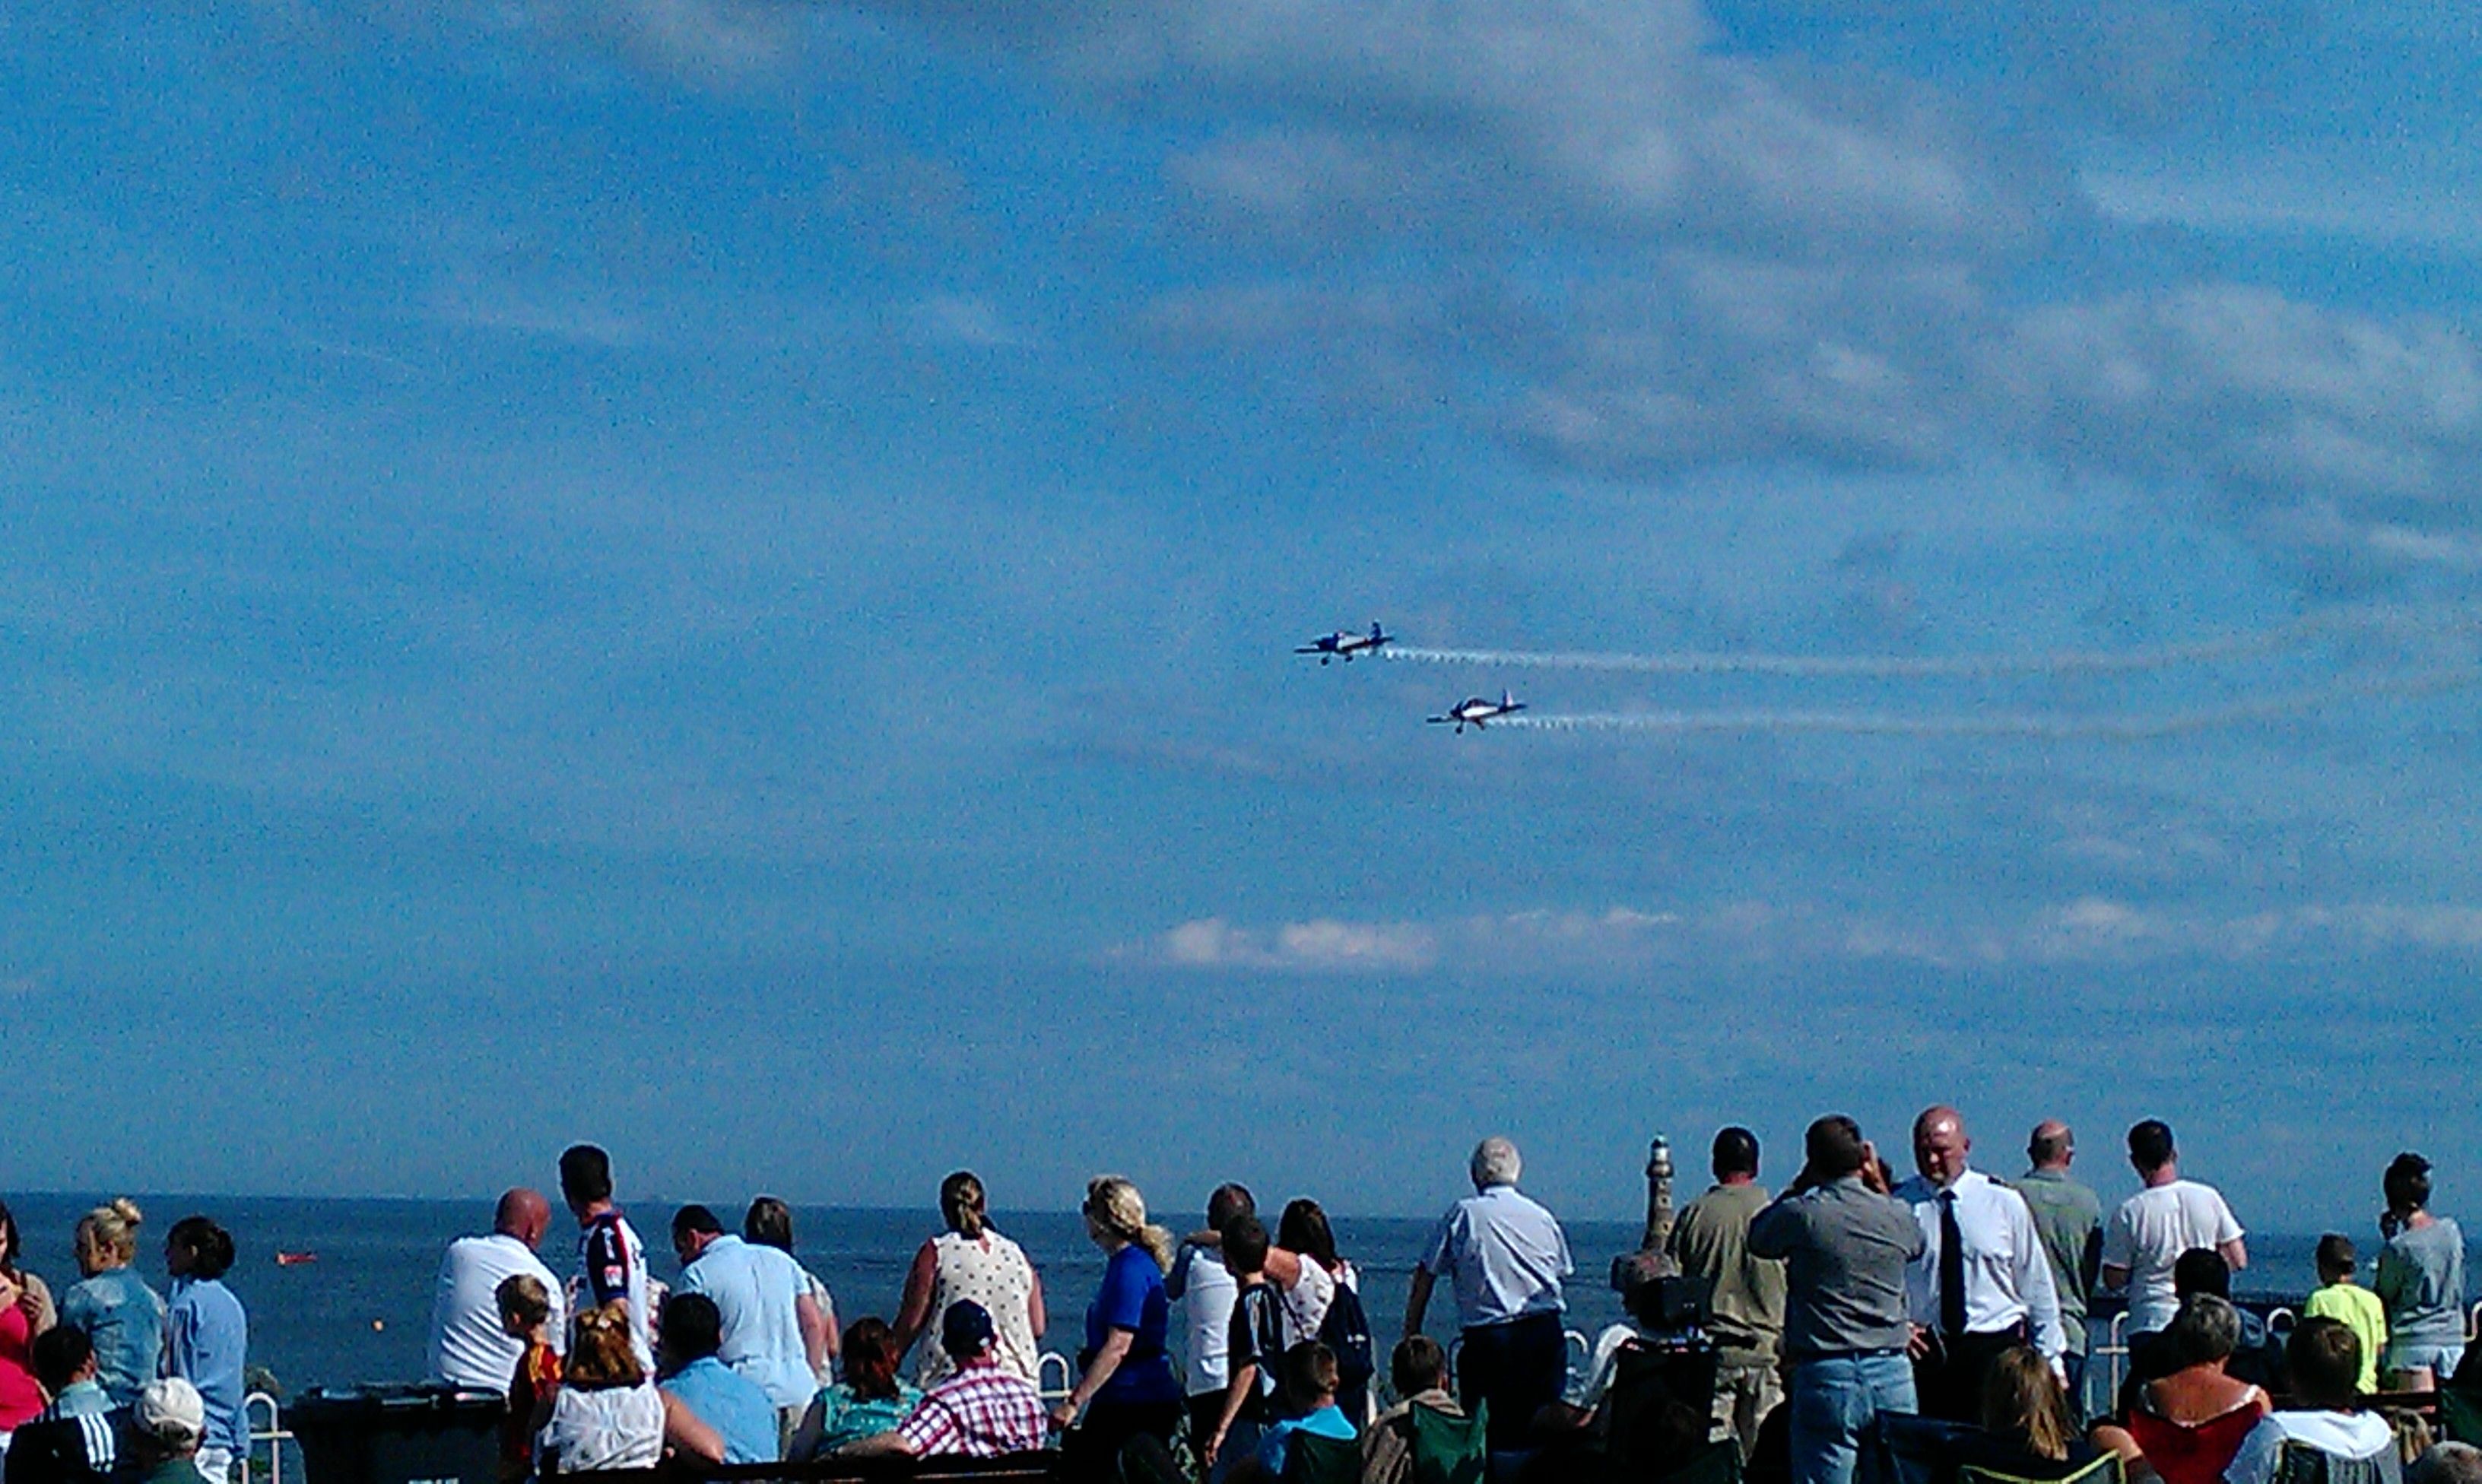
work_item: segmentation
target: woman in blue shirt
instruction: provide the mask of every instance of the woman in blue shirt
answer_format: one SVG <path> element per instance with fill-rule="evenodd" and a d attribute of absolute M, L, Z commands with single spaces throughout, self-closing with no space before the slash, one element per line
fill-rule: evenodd
<path fill-rule="evenodd" d="M 195 1215 L 175 1223 L 167 1238 L 167 1263 L 173 1280 L 167 1320 L 165 1374 L 190 1381 L 204 1400 L 206 1425 L 196 1463 L 209 1484 L 226 1484 L 230 1466 L 248 1448 L 244 1414 L 247 1318 L 240 1301 L 221 1280 L 234 1263 L 235 1249 L 231 1236 L 207 1217 Z"/>
<path fill-rule="evenodd" d="M 144 1282 L 134 1267 L 141 1211 L 126 1198 L 119 1198 L 83 1215 L 76 1226 L 74 1251 L 83 1279 L 60 1295 L 58 1321 L 86 1335 L 97 1365 L 97 1379 L 115 1407 L 133 1408 L 145 1384 L 155 1378 L 163 1349 L 166 1313 L 165 1300 Z"/>
<path fill-rule="evenodd" d="M 1117 1476 L 1122 1450 L 1138 1435 L 1150 1435 L 1168 1447 L 1183 1415 L 1183 1392 L 1172 1369 L 1166 1348 L 1170 1306 L 1164 1280 L 1175 1252 L 1172 1233 L 1148 1223 L 1143 1198 L 1132 1184 L 1120 1176 L 1101 1176 L 1090 1182 L 1083 1211 L 1088 1234 L 1108 1255 L 1101 1289 L 1087 1313 L 1081 1377 L 1051 1417 L 1056 1425 L 1068 1428 L 1083 1408 L 1085 1419 L 1064 1438 L 1066 1478 L 1103 1481 Z"/>

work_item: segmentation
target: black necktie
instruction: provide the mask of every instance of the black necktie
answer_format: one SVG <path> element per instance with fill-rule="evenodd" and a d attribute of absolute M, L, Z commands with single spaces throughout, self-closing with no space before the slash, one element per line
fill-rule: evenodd
<path fill-rule="evenodd" d="M 1941 1246 L 1939 1263 L 1940 1320 L 1943 1335 L 1953 1337 L 1965 1334 L 1967 1325 L 1967 1304 L 1962 1233 L 1955 1212 L 1955 1191 L 1950 1189 L 1941 1192 L 1939 1199 Z"/>

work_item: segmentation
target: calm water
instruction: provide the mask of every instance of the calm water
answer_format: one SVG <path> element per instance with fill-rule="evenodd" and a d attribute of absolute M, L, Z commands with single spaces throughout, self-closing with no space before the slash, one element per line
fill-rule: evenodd
<path fill-rule="evenodd" d="M 252 1364 L 271 1370 L 287 1395 L 315 1385 L 418 1379 L 422 1371 L 433 1284 L 441 1251 L 454 1237 L 488 1230 L 488 1203 L 139 1196 L 146 1217 L 139 1266 L 159 1291 L 167 1286 L 160 1237 L 183 1214 L 207 1213 L 233 1231 L 241 1257 L 227 1280 L 251 1315 Z M 934 1211 L 805 1208 L 796 1211 L 799 1259 L 829 1285 L 845 1323 L 869 1313 L 891 1318 L 913 1251 L 938 1224 Z M 1053 1325 L 1044 1348 L 1071 1352 L 1102 1263 L 1074 1212 L 997 1212 L 993 1223 L 1024 1245 L 1043 1276 Z M 1413 1266 L 1431 1229 L 1427 1221 L 1337 1217 L 1338 1244 L 1364 1273 L 1364 1302 L 1382 1342 L 1395 1332 Z M 1635 1245 L 1637 1223 L 1576 1222 L 1567 1228 L 1580 1272 L 1571 1290 L 1570 1327 L 1591 1335 L 1621 1317 L 1618 1299 L 1603 1285 L 1609 1257 Z M 90 1196 L 29 1195 L 10 1198 L 25 1241 L 25 1264 L 60 1289 L 76 1278 L 69 1243 L 76 1218 L 96 1202 Z M 2296 1294 L 2313 1285 L 2312 1237 L 2252 1237 L 2254 1261 L 2241 1288 Z M 671 1206 L 633 1211 L 655 1273 L 669 1282 L 677 1276 L 667 1242 Z M 557 1275 L 576 1270 L 574 1233 L 562 1212 L 542 1255 Z M 1453 1323 L 1453 1300 L 1444 1290 L 1435 1297 L 1429 1329 L 1445 1340 Z M 318 1262 L 288 1267 L 274 1263 L 277 1251 L 314 1251 Z M 2378 1246 L 2373 1234 L 2355 1234 L 2367 1255 Z"/>

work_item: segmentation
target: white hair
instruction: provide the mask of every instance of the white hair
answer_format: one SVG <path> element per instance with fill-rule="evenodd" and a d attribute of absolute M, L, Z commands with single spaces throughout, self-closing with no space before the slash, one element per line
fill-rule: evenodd
<path fill-rule="evenodd" d="M 1483 1140 L 1476 1146 L 1469 1162 L 1470 1177 L 1477 1189 L 1499 1185 L 1513 1185 L 1518 1183 L 1521 1169 L 1521 1159 L 1516 1145 L 1505 1136 L 1493 1135 Z"/>

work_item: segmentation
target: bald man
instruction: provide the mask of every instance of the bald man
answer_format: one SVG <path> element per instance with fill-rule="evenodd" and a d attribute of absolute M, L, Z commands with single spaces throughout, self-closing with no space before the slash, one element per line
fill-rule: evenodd
<path fill-rule="evenodd" d="M 2066 1346 L 2063 1360 L 2072 1403 L 2082 1414 L 2082 1383 L 2088 1341 L 2084 1321 L 2099 1271 L 2101 1218 L 2098 1195 L 2069 1174 L 2076 1153 L 2073 1133 L 2062 1120 L 2050 1119 L 2038 1124 L 2028 1139 L 2028 1168 L 2016 1186 L 2030 1209 L 2052 1270 Z"/>
<path fill-rule="evenodd" d="M 548 1331 L 556 1347 L 563 1341 L 566 1318 L 563 1286 L 535 1253 L 550 1222 L 550 1207 L 542 1193 L 519 1186 L 504 1192 L 496 1206 L 492 1233 L 458 1238 L 449 1245 L 438 1271 L 429 1346 L 428 1373 L 431 1380 L 505 1394 L 524 1348 L 524 1341 L 505 1334 L 499 1320 L 495 1292 L 502 1280 L 522 1272 L 541 1281 L 552 1304 Z"/>
<path fill-rule="evenodd" d="M 1918 1115 L 1913 1130 L 1917 1174 L 1890 1192 L 1912 1209 L 1924 1239 L 1924 1251 L 1907 1266 L 1906 1287 L 1917 1393 L 1923 1416 L 1978 1422 L 1983 1375 L 1993 1358 L 2011 1346 L 2029 1343 L 2060 1373 L 2066 1348 L 2054 1280 L 2029 1207 L 2020 1193 L 1969 1167 L 1970 1137 L 1955 1108 L 1937 1105 Z"/>

